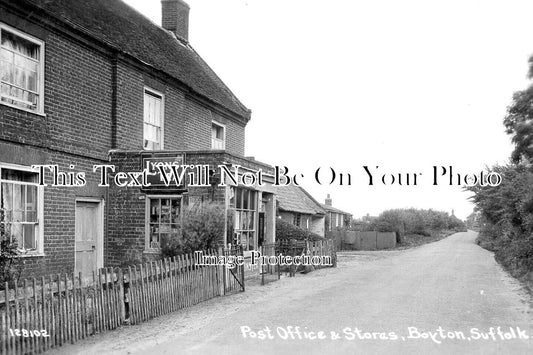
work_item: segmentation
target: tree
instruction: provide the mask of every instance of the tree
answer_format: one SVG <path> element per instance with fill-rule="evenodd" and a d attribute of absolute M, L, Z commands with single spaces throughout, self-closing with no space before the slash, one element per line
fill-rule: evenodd
<path fill-rule="evenodd" d="M 516 163 L 522 161 L 533 164 L 533 85 L 530 85 L 527 89 L 516 92 L 513 96 L 512 104 L 508 107 L 506 116 L 504 122 L 507 134 L 512 135 L 512 142 L 516 145 L 511 157 L 512 161 Z M 533 80 L 533 55 L 529 60 L 529 67 L 528 78 Z"/>

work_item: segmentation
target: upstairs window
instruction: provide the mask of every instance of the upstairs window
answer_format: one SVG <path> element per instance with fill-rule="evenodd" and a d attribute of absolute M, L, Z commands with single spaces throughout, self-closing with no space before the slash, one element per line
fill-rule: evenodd
<path fill-rule="evenodd" d="M 221 124 L 214 121 L 212 122 L 211 139 L 211 148 L 214 150 L 224 150 L 225 148 L 225 126 Z"/>
<path fill-rule="evenodd" d="M 42 213 L 43 209 L 43 205 L 42 187 L 38 185 L 38 173 L 29 171 L 0 167 L 0 226 L 12 240 L 16 240 L 18 248 L 22 253 L 33 253 L 42 252 L 43 244 Z"/>
<path fill-rule="evenodd" d="M 144 94 L 144 138 L 143 149 L 148 150 L 163 150 L 163 95 L 152 90 L 145 89 Z"/>
<path fill-rule="evenodd" d="M 0 23 L 0 103 L 30 111 L 39 113 L 43 113 L 43 98 L 44 86 L 43 75 L 44 43 L 37 39 L 22 33 Z"/>

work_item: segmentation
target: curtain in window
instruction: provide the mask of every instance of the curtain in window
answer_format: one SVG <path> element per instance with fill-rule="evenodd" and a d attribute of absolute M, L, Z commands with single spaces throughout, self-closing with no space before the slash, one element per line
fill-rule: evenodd
<path fill-rule="evenodd" d="M 37 248 L 36 234 L 37 222 L 37 186 L 11 183 L 2 181 L 0 188 L 1 193 L 0 200 L 0 207 L 4 213 L 4 218 L 3 222 L 7 231 L 11 237 L 17 240 L 18 248 L 24 250 L 33 250 Z"/>
<path fill-rule="evenodd" d="M 39 54 L 40 50 L 39 46 L 4 30 L 1 30 L 0 35 L 1 39 L 0 56 L 0 71 L 1 77 L 0 92 L 2 101 L 31 109 L 37 109 L 39 97 L 38 93 L 39 83 Z"/>

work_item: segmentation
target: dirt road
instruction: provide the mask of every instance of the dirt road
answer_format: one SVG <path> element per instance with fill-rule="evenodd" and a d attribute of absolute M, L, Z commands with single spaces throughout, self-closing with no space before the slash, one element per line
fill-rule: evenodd
<path fill-rule="evenodd" d="M 394 353 L 439 353 L 520 354 L 533 353 L 533 318 L 528 297 L 514 280 L 504 273 L 494 260 L 492 254 L 474 244 L 475 232 L 456 234 L 446 239 L 411 250 L 340 253 L 338 268 L 321 270 L 291 279 L 286 278 L 265 286 L 250 286 L 245 293 L 212 300 L 186 310 L 162 317 L 138 326 L 126 327 L 59 350 L 65 354 L 79 353 L 102 354 L 106 353 L 173 354 L 264 354 L 309 353 L 313 354 Z"/>

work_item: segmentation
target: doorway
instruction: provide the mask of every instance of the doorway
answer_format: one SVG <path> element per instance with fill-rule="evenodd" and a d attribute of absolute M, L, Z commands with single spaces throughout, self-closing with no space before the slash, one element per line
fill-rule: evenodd
<path fill-rule="evenodd" d="M 103 266 L 103 210 L 102 206 L 103 202 L 99 200 L 77 200 L 75 211 L 75 273 L 81 272 L 84 275 L 90 275 L 99 268 Z"/>

